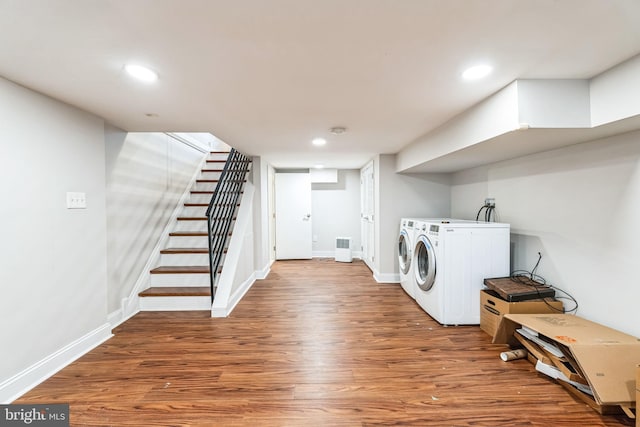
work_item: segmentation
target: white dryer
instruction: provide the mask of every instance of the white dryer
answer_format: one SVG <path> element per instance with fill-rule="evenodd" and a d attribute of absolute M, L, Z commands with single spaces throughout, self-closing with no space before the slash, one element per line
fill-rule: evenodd
<path fill-rule="evenodd" d="M 492 223 L 441 218 L 421 220 L 425 222 L 415 233 L 415 243 L 413 257 L 416 301 L 430 316 L 443 325 L 463 325 L 480 323 L 480 290 L 484 288 L 483 282 L 485 278 L 509 276 L 510 248 L 510 224 Z"/>
<path fill-rule="evenodd" d="M 413 265 L 413 251 L 415 243 L 415 232 L 414 228 L 415 224 L 415 220 L 407 218 L 401 218 L 398 242 L 398 256 L 400 275 L 400 283 L 405 292 L 414 299 L 416 298 L 415 291 Z"/>

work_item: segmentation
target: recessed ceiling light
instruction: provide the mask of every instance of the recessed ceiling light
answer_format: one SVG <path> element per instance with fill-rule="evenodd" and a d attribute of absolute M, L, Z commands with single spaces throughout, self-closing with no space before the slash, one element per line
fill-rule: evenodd
<path fill-rule="evenodd" d="M 313 167 L 316 169 L 323 169 L 324 167 L 324 165 L 320 164 L 318 164 Z"/>
<path fill-rule="evenodd" d="M 330 133 L 337 135 L 341 134 L 347 131 L 345 127 L 333 127 L 329 129 Z"/>
<path fill-rule="evenodd" d="M 326 139 L 322 138 L 316 138 L 312 140 L 312 144 L 316 146 L 322 146 L 326 144 L 327 143 Z"/>
<path fill-rule="evenodd" d="M 155 82 L 158 78 L 158 74 L 154 71 L 146 67 L 134 64 L 127 64 L 124 69 L 130 76 L 140 81 L 147 83 L 151 83 Z"/>
<path fill-rule="evenodd" d="M 492 67 L 485 64 L 480 64 L 482 65 L 477 65 L 469 68 L 465 70 L 462 74 L 462 78 L 466 80 L 475 80 L 480 79 L 489 75 L 492 71 Z"/>

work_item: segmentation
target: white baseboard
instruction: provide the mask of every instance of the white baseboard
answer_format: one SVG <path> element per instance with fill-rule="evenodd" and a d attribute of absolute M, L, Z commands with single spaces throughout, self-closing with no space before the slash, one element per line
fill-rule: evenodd
<path fill-rule="evenodd" d="M 140 312 L 139 307 L 137 295 L 134 303 L 131 303 L 131 299 L 127 298 L 123 299 L 121 308 L 109 314 L 107 319 L 110 325 L 112 330 L 132 317 Z"/>
<path fill-rule="evenodd" d="M 217 307 L 213 306 L 211 309 L 211 317 L 227 317 L 233 310 L 242 298 L 255 282 L 256 278 L 254 273 L 253 273 L 238 287 L 231 296 L 226 307 Z"/>
<path fill-rule="evenodd" d="M 400 282 L 400 275 L 395 273 L 379 273 L 378 271 L 374 271 L 374 272 L 373 276 L 376 281 L 376 282 L 380 283 L 399 284 Z"/>
<path fill-rule="evenodd" d="M 334 258 L 335 253 L 333 252 L 335 251 L 312 251 L 312 257 L 315 258 Z"/>
<path fill-rule="evenodd" d="M 0 384 L 0 404 L 9 404 L 74 361 L 112 337 L 110 324 L 107 323 L 97 328 L 29 367 L 10 378 Z"/>
<path fill-rule="evenodd" d="M 262 280 L 266 279 L 266 278 L 270 272 L 270 270 L 272 262 L 270 262 L 270 263 L 260 270 L 258 270 L 254 273 L 256 281 L 257 280 Z"/>
<path fill-rule="evenodd" d="M 331 250 L 329 251 L 313 251 L 312 254 L 312 258 L 335 258 L 335 251 Z M 362 252 L 360 251 L 354 251 L 353 250 L 352 255 L 354 259 L 361 259 L 362 257 Z"/>

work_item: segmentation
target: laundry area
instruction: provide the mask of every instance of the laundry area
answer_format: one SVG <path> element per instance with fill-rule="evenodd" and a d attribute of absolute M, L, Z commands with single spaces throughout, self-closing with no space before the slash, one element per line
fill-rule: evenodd
<path fill-rule="evenodd" d="M 537 272 L 543 257 L 540 252 L 531 271 L 510 269 L 510 225 L 491 221 L 496 201 L 488 198 L 477 213 L 476 221 L 445 218 L 401 218 L 397 247 L 401 286 L 407 295 L 434 320 L 443 326 L 477 325 L 491 337 L 494 344 L 505 344 L 509 347 L 498 355 L 506 362 L 523 359 L 533 364 L 536 372 L 554 380 L 576 398 L 602 415 L 623 413 L 630 419 L 636 418 L 636 404 L 639 387 L 635 377 L 640 376 L 640 339 L 578 316 L 579 303 L 571 294 L 549 283 Z M 478 220 L 484 210 L 483 222 Z"/>

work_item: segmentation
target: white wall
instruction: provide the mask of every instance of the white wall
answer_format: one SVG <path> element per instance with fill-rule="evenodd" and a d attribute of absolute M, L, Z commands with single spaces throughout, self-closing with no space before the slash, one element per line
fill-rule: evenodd
<path fill-rule="evenodd" d="M 640 114 L 640 55 L 639 55 L 608 70 L 590 81 L 590 104 L 592 125 L 596 126 Z"/>
<path fill-rule="evenodd" d="M 570 128 L 591 127 L 589 81 L 582 79 L 546 79 L 528 80 L 516 80 L 518 95 L 518 121 L 521 125 L 525 124 L 533 128 Z"/>
<path fill-rule="evenodd" d="M 270 237 L 269 202 L 268 177 L 268 165 L 260 157 L 256 156 L 252 158 L 251 175 L 250 179 L 255 189 L 253 201 L 253 233 L 255 237 L 255 241 L 253 258 L 254 262 L 253 268 L 258 274 L 257 278 L 263 278 L 268 271 L 271 263 L 270 254 Z"/>
<path fill-rule="evenodd" d="M 120 308 L 122 299 L 128 297 L 152 252 L 177 203 L 188 185 L 196 169 L 206 154 L 163 133 L 128 133 L 108 125 L 105 130 L 108 250 L 107 254 L 108 288 L 108 312 L 112 313 Z"/>
<path fill-rule="evenodd" d="M 228 251 L 225 256 L 224 265 L 217 284 L 217 288 L 211 311 L 213 317 L 224 317 L 228 316 L 245 293 L 250 289 L 256 278 L 256 272 L 254 256 L 256 249 L 262 245 L 261 239 L 255 237 L 254 228 L 256 220 L 260 215 L 254 215 L 256 210 L 253 202 L 257 193 L 255 187 L 251 182 L 247 182 L 244 187 L 242 198 L 233 229 L 233 233 L 229 242 Z"/>
<path fill-rule="evenodd" d="M 375 268 L 374 274 L 379 282 L 394 281 L 399 282 L 399 269 L 397 255 L 397 241 L 401 217 L 448 217 L 450 213 L 450 176 L 445 174 L 399 174 L 395 173 L 396 161 L 396 155 L 377 155 L 374 161 L 374 175 L 377 192 L 375 204 L 376 208 L 374 219 L 376 229 L 374 262 Z"/>
<path fill-rule="evenodd" d="M 99 118 L 0 78 L 0 170 L 3 178 L 0 182 L 1 203 L 0 208 L 0 281 L 2 285 L 0 334 L 3 344 L 0 353 L 0 384 L 93 331 L 105 328 L 107 318 L 105 172 L 104 121 Z M 66 195 L 68 191 L 86 192 L 87 209 L 66 210 Z M 6 398 L 0 385 L 0 402 Z"/>
<path fill-rule="evenodd" d="M 637 306 L 640 298 L 636 267 L 640 249 L 640 131 L 518 158 L 454 174 L 452 190 L 452 216 L 473 220 L 485 197 L 495 197 L 500 220 L 512 224 L 512 255 L 514 268 L 531 270 L 536 260 L 538 250 L 543 256 L 538 272 L 551 283 L 571 293 L 580 303 L 578 315 L 640 337 L 640 311 Z"/>
<path fill-rule="evenodd" d="M 360 249 L 360 170 L 338 170 L 338 183 L 313 183 L 311 192 L 312 204 L 312 233 L 314 237 L 312 248 L 314 257 L 335 257 L 335 237 L 351 237 L 354 256 Z"/>

